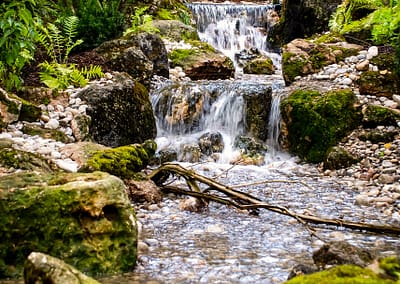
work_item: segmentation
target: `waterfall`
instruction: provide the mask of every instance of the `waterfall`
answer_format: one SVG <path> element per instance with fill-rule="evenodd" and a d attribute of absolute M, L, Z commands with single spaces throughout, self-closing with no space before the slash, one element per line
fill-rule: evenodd
<path fill-rule="evenodd" d="M 194 3 L 188 5 L 194 15 L 196 21 L 199 34 L 201 40 L 207 42 L 228 56 L 235 64 L 238 73 L 242 72 L 238 63 L 240 56 L 247 51 L 253 52 L 256 51 L 269 56 L 274 61 L 274 65 L 279 67 L 279 56 L 273 53 L 268 52 L 266 42 L 269 26 L 276 22 L 276 17 L 274 17 L 274 5 L 242 4 L 214 4 Z"/>
<path fill-rule="evenodd" d="M 275 92 L 272 98 L 271 107 L 268 125 L 268 136 L 267 143 L 270 155 L 273 159 L 275 157 L 276 153 L 279 149 L 280 122 L 281 120 L 280 104 L 281 100 L 282 94 L 278 92 Z"/>

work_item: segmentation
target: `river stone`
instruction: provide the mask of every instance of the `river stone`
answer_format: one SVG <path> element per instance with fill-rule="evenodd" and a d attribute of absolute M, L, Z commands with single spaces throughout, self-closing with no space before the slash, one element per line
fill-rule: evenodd
<path fill-rule="evenodd" d="M 96 85 L 91 85 L 81 90 L 76 96 L 86 101 L 89 107 L 85 113 L 92 118 L 89 128 L 90 135 L 95 142 L 108 146 L 113 147 L 136 143 L 141 143 L 148 139 L 154 139 L 156 136 L 156 126 L 151 103 L 149 97 L 148 92 L 142 84 L 134 81 L 132 77 L 125 73 L 114 73 L 113 82 L 104 86 Z"/>
<path fill-rule="evenodd" d="M 325 244 L 318 250 L 313 253 L 313 258 L 314 262 L 317 266 L 323 268 L 329 265 L 352 264 L 364 267 L 371 263 L 373 259 L 372 253 L 364 249 L 361 249 L 348 243 L 344 241 L 333 241 Z"/>
<path fill-rule="evenodd" d="M 199 145 L 202 153 L 208 156 L 214 153 L 220 153 L 223 151 L 224 147 L 224 142 L 221 133 L 217 132 L 213 133 L 208 132 L 204 134 L 199 138 Z"/>
<path fill-rule="evenodd" d="M 324 160 L 324 169 L 328 169 L 333 170 L 337 169 L 346 168 L 359 161 L 359 159 L 355 157 L 343 148 L 335 146 L 330 149 L 329 149 L 327 154 Z"/>
<path fill-rule="evenodd" d="M 97 172 L 88 174 L 72 173 L 42 174 L 37 172 L 22 172 L 0 177 L 0 186 L 2 190 L 0 196 L 0 221 L 2 225 L 0 231 L 0 278 L 21 276 L 23 265 L 26 258 L 31 252 L 39 251 L 59 258 L 90 275 L 118 273 L 132 270 L 135 265 L 136 259 L 137 231 L 135 214 L 125 190 L 125 184 L 118 178 L 102 172 Z"/>
<path fill-rule="evenodd" d="M 39 283 L 68 284 L 100 284 L 96 280 L 85 275 L 72 266 L 66 263 L 59 259 L 43 253 L 37 252 L 30 253 L 24 266 L 24 283 L 28 284 Z"/>
<path fill-rule="evenodd" d="M 130 199 L 134 202 L 139 203 L 147 202 L 150 203 L 158 203 L 162 201 L 163 196 L 161 190 L 157 187 L 153 181 L 149 180 L 138 181 L 132 180 L 129 180 L 124 182 L 127 186 L 129 194 Z"/>

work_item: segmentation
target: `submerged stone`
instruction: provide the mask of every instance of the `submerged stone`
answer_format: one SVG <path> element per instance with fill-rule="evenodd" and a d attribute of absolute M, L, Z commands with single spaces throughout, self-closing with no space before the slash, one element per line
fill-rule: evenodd
<path fill-rule="evenodd" d="M 42 252 L 61 259 L 85 273 L 92 275 L 117 273 L 131 271 L 135 265 L 137 253 L 137 230 L 135 214 L 125 190 L 125 186 L 119 178 L 102 172 L 97 172 L 88 174 L 74 173 L 41 174 L 37 172 L 22 172 L 0 177 L 0 221 L 2 225 L 0 231 L 0 278 L 13 277 L 21 277 L 24 263 L 27 256 L 32 252 Z"/>

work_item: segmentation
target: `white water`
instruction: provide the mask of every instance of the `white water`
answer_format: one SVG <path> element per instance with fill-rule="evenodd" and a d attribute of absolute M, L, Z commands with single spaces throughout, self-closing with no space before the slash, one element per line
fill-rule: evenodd
<path fill-rule="evenodd" d="M 196 3 L 188 5 L 195 17 L 199 34 L 201 40 L 207 42 L 230 58 L 234 62 L 238 75 L 241 74 L 241 68 L 238 62 L 237 57 L 240 52 L 244 50 L 256 49 L 261 53 L 268 56 L 273 60 L 275 67 L 280 67 L 280 56 L 267 50 L 267 46 L 266 42 L 267 36 L 267 30 L 272 21 L 271 17 L 274 7 L 273 5 L 239 4 L 205 4 Z"/>

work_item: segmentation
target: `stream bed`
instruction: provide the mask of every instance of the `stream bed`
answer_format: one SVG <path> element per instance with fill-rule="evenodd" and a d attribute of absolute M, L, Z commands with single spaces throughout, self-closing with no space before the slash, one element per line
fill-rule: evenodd
<path fill-rule="evenodd" d="M 134 273 L 101 279 L 101 283 L 283 283 L 294 265 L 301 263 L 312 263 L 312 252 L 321 247 L 324 241 L 345 240 L 354 245 L 375 251 L 382 255 L 391 255 L 399 252 L 399 239 L 394 236 L 387 236 L 349 230 L 338 227 L 316 227 L 316 233 L 322 240 L 311 236 L 305 227 L 292 218 L 262 209 L 257 216 L 218 204 L 210 203 L 207 209 L 199 213 L 180 210 L 180 204 L 183 198 L 168 194 L 159 206 L 137 207 L 137 216 L 143 227 L 140 239 L 148 245 L 148 250 L 139 256 L 138 265 Z M 220 176 L 216 179 L 225 184 L 250 184 L 260 181 L 269 181 L 262 184 L 238 188 L 251 194 L 270 204 L 284 206 L 297 213 L 312 214 L 316 216 L 380 224 L 385 224 L 385 216 L 375 207 L 361 207 L 355 204 L 355 190 L 345 185 L 347 180 L 338 180 L 322 177 L 313 166 L 307 165 L 302 166 L 294 163 L 292 158 L 288 157 L 262 167 L 209 164 L 185 165 L 193 167 L 197 172 L 209 176 Z"/>

